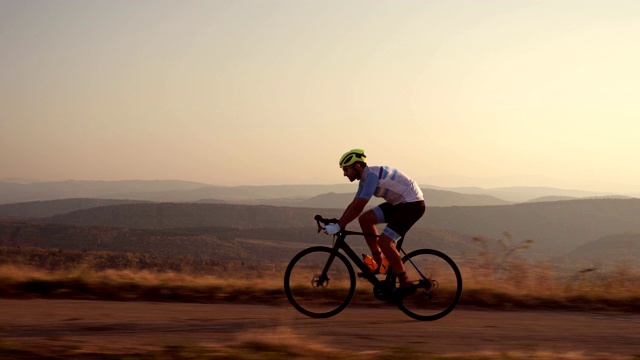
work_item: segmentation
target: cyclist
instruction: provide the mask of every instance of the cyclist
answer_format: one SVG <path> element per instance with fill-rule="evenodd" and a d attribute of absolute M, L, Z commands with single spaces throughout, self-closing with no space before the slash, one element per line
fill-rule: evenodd
<path fill-rule="evenodd" d="M 387 258 L 400 282 L 400 286 L 393 291 L 391 298 L 391 302 L 399 302 L 405 297 L 415 292 L 416 288 L 410 281 L 395 245 L 422 216 L 425 211 L 425 206 L 423 194 L 416 182 L 398 170 L 387 166 L 368 166 L 366 162 L 366 156 L 363 149 L 353 149 L 340 156 L 339 165 L 346 177 L 351 181 L 359 180 L 359 186 L 354 198 L 345 210 L 338 223 L 327 225 L 324 232 L 332 236 L 337 233 L 352 221 L 358 218 L 362 231 L 366 234 L 379 235 L 375 224 L 388 223 L 380 237 L 374 236 L 364 236 L 377 265 L 382 263 L 382 253 Z M 372 196 L 381 197 L 385 202 L 363 213 L 364 208 Z"/>

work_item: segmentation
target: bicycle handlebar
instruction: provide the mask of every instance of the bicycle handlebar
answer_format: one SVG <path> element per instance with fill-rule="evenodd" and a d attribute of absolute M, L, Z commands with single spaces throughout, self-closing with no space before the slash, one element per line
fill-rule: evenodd
<path fill-rule="evenodd" d="M 324 218 L 320 215 L 316 215 L 314 218 L 314 219 L 317 223 L 318 227 L 318 232 L 320 232 L 323 228 L 323 226 L 321 224 L 327 225 L 335 223 L 338 223 L 339 220 L 335 218 L 328 219 Z"/>
<path fill-rule="evenodd" d="M 333 224 L 331 223 L 336 223 L 340 220 L 335 218 L 329 219 L 324 218 L 320 215 L 316 215 L 314 218 L 318 223 L 322 223 L 326 225 Z"/>
<path fill-rule="evenodd" d="M 324 218 L 320 215 L 316 215 L 313 219 L 317 222 L 318 228 L 318 233 L 324 229 L 324 228 L 321 224 L 327 225 L 332 224 L 338 223 L 340 219 L 332 218 L 330 219 Z M 376 233 L 372 234 L 366 234 L 368 233 L 350 231 L 343 228 L 340 233 L 347 235 L 359 235 L 376 237 L 380 237 L 380 235 Z M 400 247 L 402 243 L 403 239 L 401 239 L 396 245 L 398 250 L 400 251 Z"/>

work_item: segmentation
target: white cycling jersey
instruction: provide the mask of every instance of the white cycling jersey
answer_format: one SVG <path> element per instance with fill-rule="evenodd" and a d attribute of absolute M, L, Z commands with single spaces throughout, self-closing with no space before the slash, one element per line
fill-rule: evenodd
<path fill-rule="evenodd" d="M 394 205 L 402 203 L 413 202 L 424 200 L 423 194 L 416 182 L 401 172 L 397 169 L 386 166 L 367 166 L 363 171 L 356 196 L 358 198 L 363 198 L 368 200 L 373 196 L 380 197 L 391 204 Z"/>

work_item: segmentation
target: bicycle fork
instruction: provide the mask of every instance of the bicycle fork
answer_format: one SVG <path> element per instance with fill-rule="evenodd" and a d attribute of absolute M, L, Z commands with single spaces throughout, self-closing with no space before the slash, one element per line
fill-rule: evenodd
<path fill-rule="evenodd" d="M 312 280 L 312 286 L 317 287 L 327 287 L 330 280 L 328 276 L 328 272 L 336 256 L 335 253 L 338 250 L 334 248 L 334 251 L 331 252 L 328 259 L 322 272 L 319 276 L 315 276 Z"/>

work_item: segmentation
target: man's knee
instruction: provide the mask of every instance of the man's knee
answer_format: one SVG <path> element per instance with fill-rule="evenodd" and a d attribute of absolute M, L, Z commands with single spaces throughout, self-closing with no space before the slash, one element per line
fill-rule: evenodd
<path fill-rule="evenodd" d="M 395 241 L 388 236 L 383 234 L 382 234 L 379 239 L 379 245 L 381 248 L 388 249 L 395 248 Z"/>
<path fill-rule="evenodd" d="M 362 228 L 368 228 L 375 225 L 377 221 L 377 217 L 373 211 L 369 211 L 362 213 L 358 218 L 359 223 Z"/>

